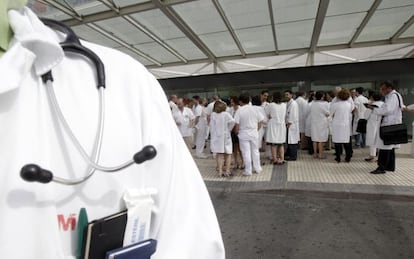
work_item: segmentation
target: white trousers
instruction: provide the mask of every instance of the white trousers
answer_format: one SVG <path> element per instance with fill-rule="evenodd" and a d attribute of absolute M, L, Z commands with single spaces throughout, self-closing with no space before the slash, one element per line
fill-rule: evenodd
<path fill-rule="evenodd" d="M 370 152 L 370 156 L 372 157 L 376 157 L 376 153 L 377 149 L 376 146 L 370 146 L 369 148 Z"/>
<path fill-rule="evenodd" d="M 262 170 L 260 163 L 260 156 L 258 142 L 256 138 L 252 139 L 240 139 L 239 137 L 239 142 L 240 148 L 243 158 L 245 165 L 245 174 L 251 174 L 252 172 L 252 164 L 253 162 L 253 167 L 256 172 L 261 172 Z"/>
<path fill-rule="evenodd" d="M 206 131 L 207 127 L 201 127 L 197 129 L 196 134 L 195 140 L 196 150 L 196 155 L 201 156 L 199 155 L 203 155 L 204 148 L 205 144 L 206 136 Z"/>

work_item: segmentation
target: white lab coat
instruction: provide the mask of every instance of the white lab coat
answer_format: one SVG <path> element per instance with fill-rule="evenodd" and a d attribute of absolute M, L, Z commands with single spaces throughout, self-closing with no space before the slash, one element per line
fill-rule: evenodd
<path fill-rule="evenodd" d="M 306 116 L 308 112 L 309 104 L 308 106 L 308 101 L 303 98 L 304 97 L 299 96 L 295 101 L 297 102 L 299 109 L 299 129 L 300 133 L 305 133 L 306 121 Z"/>
<path fill-rule="evenodd" d="M 313 101 L 309 103 L 308 102 L 308 107 L 306 111 L 305 128 L 305 136 L 307 137 L 311 137 L 311 119 L 309 115 L 310 115 L 311 105 L 312 107 Z"/>
<path fill-rule="evenodd" d="M 383 105 L 379 108 L 374 108 L 373 113 L 382 117 L 381 126 L 386 126 L 391 125 L 398 124 L 402 123 L 402 107 L 404 107 L 403 99 L 399 93 L 394 90 L 385 96 L 385 100 Z M 401 146 L 397 144 L 395 145 L 385 145 L 381 139 L 378 133 L 377 140 L 377 148 L 385 150 L 390 150 L 394 148 L 398 148 Z"/>
<path fill-rule="evenodd" d="M 329 132 L 329 126 L 328 117 L 330 113 L 329 112 L 329 103 L 325 101 L 314 101 L 311 107 L 309 117 L 310 115 L 311 127 L 311 137 L 312 141 L 317 142 L 325 142 L 328 140 Z"/>
<path fill-rule="evenodd" d="M 211 116 L 210 126 L 211 128 L 210 132 L 211 136 L 211 151 L 214 153 L 219 153 L 232 154 L 232 148 L 231 131 L 235 125 L 235 121 L 232 116 L 228 112 L 224 112 L 218 113 L 213 112 Z"/>
<path fill-rule="evenodd" d="M 276 144 L 282 144 L 286 142 L 286 126 L 285 122 L 286 110 L 286 103 L 281 103 L 277 104 L 273 102 L 267 106 L 266 110 L 268 118 L 270 118 L 267 124 L 266 137 L 266 142 Z"/>
<path fill-rule="evenodd" d="M 220 231 L 211 201 L 197 167 L 188 151 L 172 118 L 170 109 L 164 93 L 158 82 L 142 65 L 126 55 L 108 48 L 85 42 L 85 46 L 96 52 L 105 65 L 107 82 L 105 131 L 99 163 L 105 165 L 118 165 L 128 160 L 145 145 L 152 144 L 157 150 L 157 157 L 140 165 L 134 165 L 117 173 L 109 174 L 97 172 L 85 183 L 74 186 L 64 186 L 54 183 L 44 184 L 24 182 L 19 175 L 20 168 L 27 163 L 36 163 L 64 178 L 75 178 L 83 176 L 87 166 L 60 127 L 49 105 L 44 85 L 39 75 L 52 68 L 56 95 L 64 114 L 74 133 L 88 153 L 92 149 L 98 120 L 98 96 L 95 77 L 91 64 L 78 56 L 69 54 L 65 58 L 58 43 L 62 38 L 44 26 L 27 7 L 18 11 L 9 11 L 9 17 L 15 36 L 8 51 L 0 59 L 0 134 L 0 170 L 1 174 L 0 189 L 1 193 L 0 208 L 0 249 L 2 257 L 19 259 L 34 258 L 50 259 L 73 258 L 76 247 L 76 237 L 75 220 L 81 206 L 87 209 L 89 220 L 100 218 L 117 212 L 126 208 L 121 198 L 126 188 L 154 187 L 159 191 L 154 197 L 157 210 L 153 210 L 150 237 L 158 240 L 157 252 L 151 258 L 224 258 L 224 250 Z"/>
<path fill-rule="evenodd" d="M 350 143 L 351 129 L 352 106 L 349 101 L 343 101 L 338 99 L 337 101 L 332 103 L 330 109 L 330 113 L 332 117 L 332 141 L 335 143 Z"/>
<path fill-rule="evenodd" d="M 359 118 L 360 119 L 367 119 L 363 116 L 365 116 L 365 112 L 367 109 L 364 105 L 364 103 L 368 103 L 368 99 L 364 96 L 363 95 L 359 95 L 355 98 L 354 103 L 355 107 L 353 125 L 353 135 L 359 134 L 356 130 Z"/>
<path fill-rule="evenodd" d="M 187 107 L 183 107 L 182 111 L 178 108 L 176 112 L 172 114 L 176 123 L 179 123 L 178 127 L 182 136 L 185 137 L 192 137 L 193 135 L 193 124 L 192 124 L 195 117 L 191 109 Z"/>
<path fill-rule="evenodd" d="M 381 122 L 382 117 L 376 114 L 372 112 L 374 111 L 370 109 L 366 109 L 364 116 L 367 120 L 366 137 L 366 145 L 371 147 L 375 147 L 379 133 L 379 129 Z M 381 107 L 383 103 L 382 101 L 377 101 L 372 103 L 373 104 L 379 106 L 377 107 Z"/>
<path fill-rule="evenodd" d="M 295 100 L 291 99 L 287 104 L 286 119 L 286 123 L 291 123 L 291 124 L 288 129 L 288 141 L 287 139 L 288 144 L 296 144 L 298 143 L 300 139 L 299 124 L 299 109 L 298 105 Z"/>

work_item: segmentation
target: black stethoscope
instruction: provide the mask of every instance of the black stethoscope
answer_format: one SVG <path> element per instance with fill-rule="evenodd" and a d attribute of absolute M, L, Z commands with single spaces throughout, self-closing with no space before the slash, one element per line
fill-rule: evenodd
<path fill-rule="evenodd" d="M 35 164 L 28 164 L 22 167 L 20 174 L 23 179 L 30 182 L 36 182 L 45 183 L 54 182 L 66 185 L 74 185 L 82 183 L 88 180 L 94 173 L 96 169 L 103 172 L 117 172 L 134 164 L 140 164 L 155 157 L 157 153 L 155 147 L 151 145 L 146 146 L 140 151 L 135 154 L 132 159 L 120 165 L 112 167 L 108 167 L 97 164 L 100 154 L 104 127 L 105 109 L 104 95 L 105 83 L 105 76 L 104 65 L 98 56 L 89 49 L 83 46 L 78 38 L 71 28 L 60 22 L 51 19 L 41 18 L 42 22 L 46 25 L 67 35 L 66 39 L 60 44 L 65 52 L 71 52 L 79 54 L 87 58 L 92 61 L 96 69 L 97 75 L 97 86 L 99 94 L 99 116 L 98 127 L 92 154 L 88 155 L 78 140 L 69 126 L 61 110 L 56 98 L 53 88 L 53 78 L 51 70 L 42 76 L 42 80 L 46 85 L 47 95 L 56 115 L 64 130 L 84 160 L 88 165 L 87 173 L 83 177 L 72 179 L 67 179 L 59 177 L 53 175 L 51 171 L 42 168 Z"/>

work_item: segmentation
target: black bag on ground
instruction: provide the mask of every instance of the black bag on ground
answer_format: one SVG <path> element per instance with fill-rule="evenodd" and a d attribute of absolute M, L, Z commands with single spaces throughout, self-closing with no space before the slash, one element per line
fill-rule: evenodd
<path fill-rule="evenodd" d="M 367 120 L 365 119 L 359 119 L 357 125 L 356 132 L 361 133 L 366 133 L 367 124 Z"/>
<path fill-rule="evenodd" d="M 381 126 L 380 129 L 380 137 L 383 141 L 385 145 L 395 144 L 399 144 L 408 143 L 408 140 L 407 129 L 406 125 L 402 123 L 403 124 L 397 124 L 385 126 Z"/>

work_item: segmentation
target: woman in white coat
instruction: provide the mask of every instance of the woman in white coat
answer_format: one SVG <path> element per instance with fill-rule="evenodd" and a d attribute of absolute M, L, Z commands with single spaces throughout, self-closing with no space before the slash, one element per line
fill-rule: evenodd
<path fill-rule="evenodd" d="M 273 102 L 267 105 L 266 114 L 269 119 L 268 121 L 266 133 L 266 143 L 271 146 L 271 151 L 273 162 L 273 164 L 281 164 L 285 163 L 284 158 L 284 144 L 286 141 L 286 127 L 285 123 L 286 109 L 286 104 L 281 102 L 282 100 L 282 96 L 280 92 L 275 92 L 273 95 Z"/>
<path fill-rule="evenodd" d="M 231 131 L 235 125 L 235 121 L 231 115 L 226 111 L 227 106 L 224 102 L 220 101 L 216 101 L 213 108 L 213 112 L 211 116 L 210 126 L 211 142 L 211 151 L 216 154 L 217 167 L 219 175 L 223 177 L 228 176 L 232 176 L 230 170 L 231 164 L 232 146 Z M 225 174 L 222 169 L 223 166 L 223 158 L 225 162 Z"/>
<path fill-rule="evenodd" d="M 364 118 L 367 118 L 366 135 L 366 145 L 369 146 L 369 151 L 370 153 L 368 158 L 365 158 L 365 161 L 369 162 L 373 162 L 375 160 L 377 151 L 377 144 L 376 144 L 379 133 L 379 129 L 381 122 L 382 116 L 373 113 L 371 109 L 366 109 L 364 116 Z M 370 97 L 370 104 L 380 107 L 383 105 L 383 101 L 381 101 L 382 97 L 380 93 L 373 93 Z"/>
<path fill-rule="evenodd" d="M 325 99 L 325 93 L 321 91 L 317 91 L 315 95 L 315 100 L 312 105 L 310 110 L 311 132 L 311 138 L 313 143 L 314 157 L 322 159 L 327 158 L 324 154 L 324 143 L 328 140 L 329 134 L 329 126 L 328 122 L 329 112 L 329 103 Z"/>
<path fill-rule="evenodd" d="M 345 150 L 345 161 L 350 162 L 352 154 L 352 147 L 350 141 L 351 133 L 351 129 L 352 105 L 348 100 L 350 96 L 349 90 L 345 89 L 341 89 L 337 95 L 337 101 L 331 104 L 330 111 L 332 118 L 332 140 L 335 144 L 335 159 L 338 163 L 341 161 L 340 156 L 342 153 L 342 146 Z"/>

